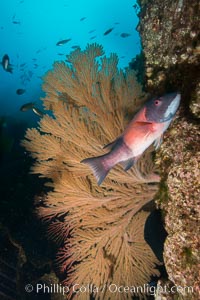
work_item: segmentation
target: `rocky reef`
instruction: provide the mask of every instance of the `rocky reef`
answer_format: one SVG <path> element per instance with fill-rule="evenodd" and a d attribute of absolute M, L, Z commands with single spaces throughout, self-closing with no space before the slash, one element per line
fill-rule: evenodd
<path fill-rule="evenodd" d="M 180 293 L 188 299 L 199 299 L 199 270 L 200 258 L 199 254 L 200 212 L 200 201 L 199 197 L 200 191 L 199 173 L 200 165 L 200 136 L 197 125 L 189 123 L 187 119 L 183 117 L 177 117 L 173 125 L 161 147 L 160 151 L 157 158 L 157 162 L 161 168 L 163 181 L 161 185 L 161 189 L 162 193 L 159 197 L 158 204 L 163 210 L 164 214 L 165 226 L 168 233 L 164 249 L 164 259 L 170 280 L 177 285 L 183 287 L 193 287 L 193 293 L 185 289 Z"/>
<path fill-rule="evenodd" d="M 199 129 L 200 105 L 200 71 L 199 64 L 200 60 L 199 27 L 199 2 L 182 0 L 170 1 L 154 1 L 137 0 L 140 7 L 140 21 L 138 27 L 141 37 L 143 48 L 143 54 L 145 58 L 145 88 L 149 93 L 158 94 L 174 90 L 179 90 L 182 96 L 180 112 L 169 131 L 164 137 L 164 141 L 158 154 L 156 160 L 161 170 L 162 179 L 157 202 L 163 213 L 163 217 L 168 236 L 165 243 L 164 252 L 164 259 L 169 278 L 172 284 L 183 287 L 192 287 L 192 291 L 187 289 L 178 290 L 175 295 L 171 295 L 169 299 L 200 299 L 200 278 L 199 269 L 200 259 L 198 251 L 200 243 L 200 203 L 199 199 L 200 187 L 199 177 L 200 161 L 200 140 Z M 161 295 L 161 299 L 165 299 L 166 295 Z"/>
<path fill-rule="evenodd" d="M 140 19 L 138 30 L 141 36 L 142 44 L 145 60 L 146 86 L 151 93 L 161 93 L 167 89 L 172 89 L 176 88 L 182 91 L 184 97 L 184 101 L 189 107 L 189 101 L 192 97 L 192 110 L 198 117 L 200 114 L 200 104 L 198 100 L 199 92 L 199 87 L 198 83 L 200 74 L 199 67 L 200 50 L 199 33 L 199 1 L 167 0 L 162 1 L 156 0 L 152 1 L 138 0 L 141 10 L 139 15 Z"/>

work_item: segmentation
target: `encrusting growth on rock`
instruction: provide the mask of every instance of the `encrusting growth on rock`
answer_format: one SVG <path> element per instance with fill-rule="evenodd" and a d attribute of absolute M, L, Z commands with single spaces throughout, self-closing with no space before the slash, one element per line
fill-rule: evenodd
<path fill-rule="evenodd" d="M 200 262 L 199 252 L 200 236 L 200 202 L 199 198 L 200 192 L 200 142 L 199 125 L 190 123 L 184 117 L 178 116 L 168 134 L 168 138 L 163 143 L 157 157 L 157 162 L 161 168 L 162 176 L 166 176 L 166 183 L 168 187 L 165 197 L 158 200 L 159 207 L 163 209 L 165 213 L 165 226 L 168 233 L 164 249 L 164 259 L 169 278 L 175 285 L 183 287 L 192 287 L 193 291 L 187 289 L 180 291 L 184 299 L 199 299 L 200 295 L 199 285 L 200 286 L 199 268 Z"/>

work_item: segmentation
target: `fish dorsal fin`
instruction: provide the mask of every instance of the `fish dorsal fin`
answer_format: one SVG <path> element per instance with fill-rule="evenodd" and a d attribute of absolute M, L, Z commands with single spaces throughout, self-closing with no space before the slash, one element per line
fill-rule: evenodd
<path fill-rule="evenodd" d="M 107 149 L 112 150 L 119 141 L 119 138 L 117 138 L 117 139 L 109 143 L 104 146 L 103 145 L 103 149 Z"/>

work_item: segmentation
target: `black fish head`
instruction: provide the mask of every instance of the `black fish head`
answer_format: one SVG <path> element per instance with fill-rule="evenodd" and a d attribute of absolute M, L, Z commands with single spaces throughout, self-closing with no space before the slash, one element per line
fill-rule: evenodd
<path fill-rule="evenodd" d="M 154 98 L 148 101 L 145 105 L 145 115 L 148 122 L 152 122 L 161 123 L 166 122 L 172 119 L 174 116 L 179 106 L 181 97 L 180 93 L 170 93 L 157 98 Z"/>
<path fill-rule="evenodd" d="M 6 54 L 4 55 L 2 60 L 5 61 L 5 60 L 9 60 L 9 56 Z"/>

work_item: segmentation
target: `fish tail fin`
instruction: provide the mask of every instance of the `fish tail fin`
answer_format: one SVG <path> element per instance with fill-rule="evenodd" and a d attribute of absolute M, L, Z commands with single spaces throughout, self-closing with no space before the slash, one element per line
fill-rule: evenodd
<path fill-rule="evenodd" d="M 103 156 L 88 158 L 81 161 L 81 163 L 87 164 L 92 169 L 93 173 L 97 180 L 98 185 L 102 185 L 101 184 L 105 178 L 112 167 L 105 163 L 105 156 L 107 155 L 103 155 Z"/>

